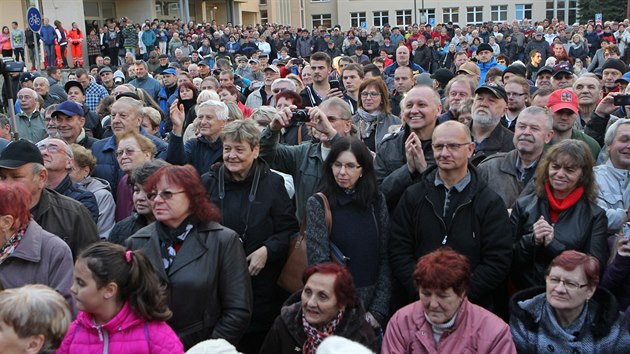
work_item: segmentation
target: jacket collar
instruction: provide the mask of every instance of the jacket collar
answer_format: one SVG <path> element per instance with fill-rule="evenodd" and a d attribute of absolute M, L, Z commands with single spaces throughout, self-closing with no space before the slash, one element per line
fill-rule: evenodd
<path fill-rule="evenodd" d="M 41 257 L 42 243 L 41 234 L 44 230 L 32 219 L 31 219 L 23 237 L 18 246 L 10 257 L 17 258 L 36 263 L 41 261 Z"/>
<path fill-rule="evenodd" d="M 103 329 L 110 333 L 122 331 L 143 322 L 139 315 L 135 314 L 130 305 L 127 301 L 118 313 L 107 323 L 100 325 L 94 324 L 92 315 L 88 313 L 81 311 L 76 320 L 82 325 L 86 327 L 98 330 Z"/>

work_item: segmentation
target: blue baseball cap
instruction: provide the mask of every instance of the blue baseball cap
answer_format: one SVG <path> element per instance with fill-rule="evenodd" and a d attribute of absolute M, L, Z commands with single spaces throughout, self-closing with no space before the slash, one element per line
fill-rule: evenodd
<path fill-rule="evenodd" d="M 58 105 L 55 111 L 51 115 L 54 119 L 59 113 L 69 116 L 73 116 L 78 115 L 82 117 L 84 116 L 84 111 L 81 105 L 75 102 L 71 101 L 65 101 Z"/>
<path fill-rule="evenodd" d="M 176 75 L 176 71 L 174 69 L 170 68 L 164 70 L 163 69 L 162 74 L 167 74 Z"/>

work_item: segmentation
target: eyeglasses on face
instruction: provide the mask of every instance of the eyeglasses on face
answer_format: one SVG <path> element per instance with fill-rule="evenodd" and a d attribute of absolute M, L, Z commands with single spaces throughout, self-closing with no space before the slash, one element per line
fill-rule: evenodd
<path fill-rule="evenodd" d="M 547 275 L 546 280 L 548 284 L 554 286 L 554 287 L 562 283 L 567 290 L 576 290 L 587 286 L 589 284 L 581 284 L 571 281 L 564 280 L 560 278 L 553 276 L 548 276 Z"/>
<path fill-rule="evenodd" d="M 178 194 L 185 193 L 185 191 L 174 192 L 166 190 L 159 192 L 154 191 L 147 194 L 147 198 L 151 201 L 154 201 L 159 195 L 162 200 L 170 200 L 172 199 L 174 195 Z"/>
<path fill-rule="evenodd" d="M 50 153 L 65 153 L 65 151 L 62 147 L 55 145 L 51 144 L 47 145 L 46 144 L 37 145 L 37 146 L 40 152 L 48 151 Z"/>
<path fill-rule="evenodd" d="M 19 95 L 17 96 L 18 100 L 28 100 L 33 98 L 33 96 L 29 95 Z"/>
<path fill-rule="evenodd" d="M 512 92 L 508 92 L 505 94 L 509 97 L 521 97 L 526 95 L 526 93 L 518 93 Z"/>
<path fill-rule="evenodd" d="M 367 97 L 369 96 L 374 98 L 379 97 L 383 94 L 382 93 L 377 91 L 364 91 L 359 94 L 363 97 Z"/>
<path fill-rule="evenodd" d="M 122 157 L 125 153 L 127 156 L 131 156 L 135 154 L 138 150 L 136 150 L 132 148 L 126 148 L 124 149 L 116 150 L 115 155 L 118 158 Z"/>
<path fill-rule="evenodd" d="M 344 168 L 348 171 L 353 171 L 361 168 L 361 165 L 356 164 L 352 163 L 343 164 L 343 163 L 336 161 L 332 164 L 332 168 L 336 170 L 340 170 L 343 168 Z"/>
<path fill-rule="evenodd" d="M 445 148 L 449 151 L 456 151 L 460 150 L 461 147 L 464 146 L 471 144 L 470 142 L 466 142 L 468 143 L 463 143 L 459 144 L 455 143 L 441 144 L 433 144 L 431 145 L 434 151 L 441 151 Z"/>

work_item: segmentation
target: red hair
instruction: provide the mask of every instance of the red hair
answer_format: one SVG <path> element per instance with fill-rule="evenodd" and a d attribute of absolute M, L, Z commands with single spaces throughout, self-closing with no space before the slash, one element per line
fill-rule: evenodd
<path fill-rule="evenodd" d="M 229 95 L 238 96 L 238 91 L 237 87 L 233 84 L 223 84 L 219 86 L 219 87 L 217 90 L 216 89 L 217 93 L 223 90 L 225 90 L 229 92 L 231 94 Z"/>
<path fill-rule="evenodd" d="M 220 221 L 221 217 L 219 209 L 207 199 L 205 189 L 201 183 L 199 176 L 195 168 L 190 165 L 180 166 L 168 165 L 160 168 L 152 174 L 148 178 L 143 186 L 144 190 L 148 193 L 155 190 L 156 186 L 162 178 L 169 184 L 182 187 L 190 203 L 191 210 L 189 210 L 191 214 L 196 220 L 201 222 L 214 221 Z"/>
<path fill-rule="evenodd" d="M 574 271 L 577 267 L 582 266 L 589 286 L 592 287 L 597 287 L 599 281 L 600 267 L 598 259 L 592 256 L 573 250 L 569 250 L 563 252 L 558 256 L 552 260 L 546 273 L 548 275 L 552 267 L 559 267 L 568 271 Z"/>
<path fill-rule="evenodd" d="M 306 284 L 309 278 L 316 273 L 327 274 L 331 274 L 336 276 L 334 283 L 334 290 L 338 303 L 340 307 L 347 306 L 354 307 L 357 303 L 357 295 L 352 276 L 347 268 L 337 263 L 329 262 L 327 263 L 322 263 L 309 266 L 304 272 L 302 278 L 304 284 Z"/>
<path fill-rule="evenodd" d="M 0 195 L 3 195 L 0 199 L 0 215 L 11 215 L 14 219 L 13 228 L 18 229 L 27 226 L 31 218 L 30 205 L 32 200 L 31 197 L 31 193 L 21 183 L 11 182 L 0 182 Z"/>
<path fill-rule="evenodd" d="M 284 98 L 290 101 L 296 106 L 298 107 L 298 109 L 302 107 L 302 101 L 300 96 L 297 92 L 289 90 L 284 90 L 279 93 L 275 95 L 276 103 L 282 98 Z"/>
<path fill-rule="evenodd" d="M 466 290 L 470 281 L 471 274 L 469 262 L 466 257 L 447 247 L 443 247 L 428 254 L 420 258 L 413 274 L 414 280 L 417 286 L 427 289 L 440 290 L 444 291 L 451 288 L 458 294 L 463 294 Z"/>

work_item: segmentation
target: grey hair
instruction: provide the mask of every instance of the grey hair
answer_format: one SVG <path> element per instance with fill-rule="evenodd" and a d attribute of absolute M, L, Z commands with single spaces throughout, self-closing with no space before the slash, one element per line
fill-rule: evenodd
<path fill-rule="evenodd" d="M 522 110 L 520 114 L 521 116 L 525 114 L 530 115 L 542 115 L 546 118 L 545 123 L 546 127 L 549 131 L 553 129 L 553 119 L 548 110 L 545 108 L 540 107 L 536 106 L 531 106 L 524 109 Z"/>
<path fill-rule="evenodd" d="M 294 81 L 290 79 L 286 78 L 281 78 L 274 80 L 271 86 L 273 90 L 274 85 L 278 84 L 279 83 L 286 83 L 291 87 L 291 91 L 296 91 L 297 87 Z"/>
<path fill-rule="evenodd" d="M 261 106 L 253 111 L 250 117 L 260 125 L 265 127 L 269 125 L 274 118 L 278 116 L 276 108 L 269 106 Z"/>
<path fill-rule="evenodd" d="M 70 145 L 63 140 L 58 138 L 50 138 L 50 137 L 42 140 L 37 143 L 36 145 L 38 148 L 42 145 L 44 145 L 53 140 L 60 142 L 63 146 L 67 155 L 72 159 L 74 159 L 74 155 Z"/>
<path fill-rule="evenodd" d="M 217 92 L 213 90 L 204 90 L 199 93 L 199 94 L 197 98 L 197 105 L 198 105 L 209 100 L 218 101 L 220 101 L 220 98 Z"/>
<path fill-rule="evenodd" d="M 336 97 L 331 98 L 327 99 L 320 104 L 320 108 L 329 107 L 329 106 L 338 108 L 340 112 L 340 119 L 348 120 L 352 120 L 352 114 L 348 103 L 340 98 Z"/>
<path fill-rule="evenodd" d="M 620 126 L 624 124 L 630 124 L 630 119 L 624 118 L 620 118 L 610 125 L 606 131 L 604 139 L 605 146 L 610 146 L 612 143 L 616 135 L 617 131 L 619 127 Z"/>
<path fill-rule="evenodd" d="M 227 105 L 221 101 L 215 100 L 207 100 L 197 105 L 195 110 L 198 115 L 200 109 L 206 107 L 213 108 L 215 111 L 217 119 L 223 121 L 228 120 L 229 115 L 229 111 Z"/>

